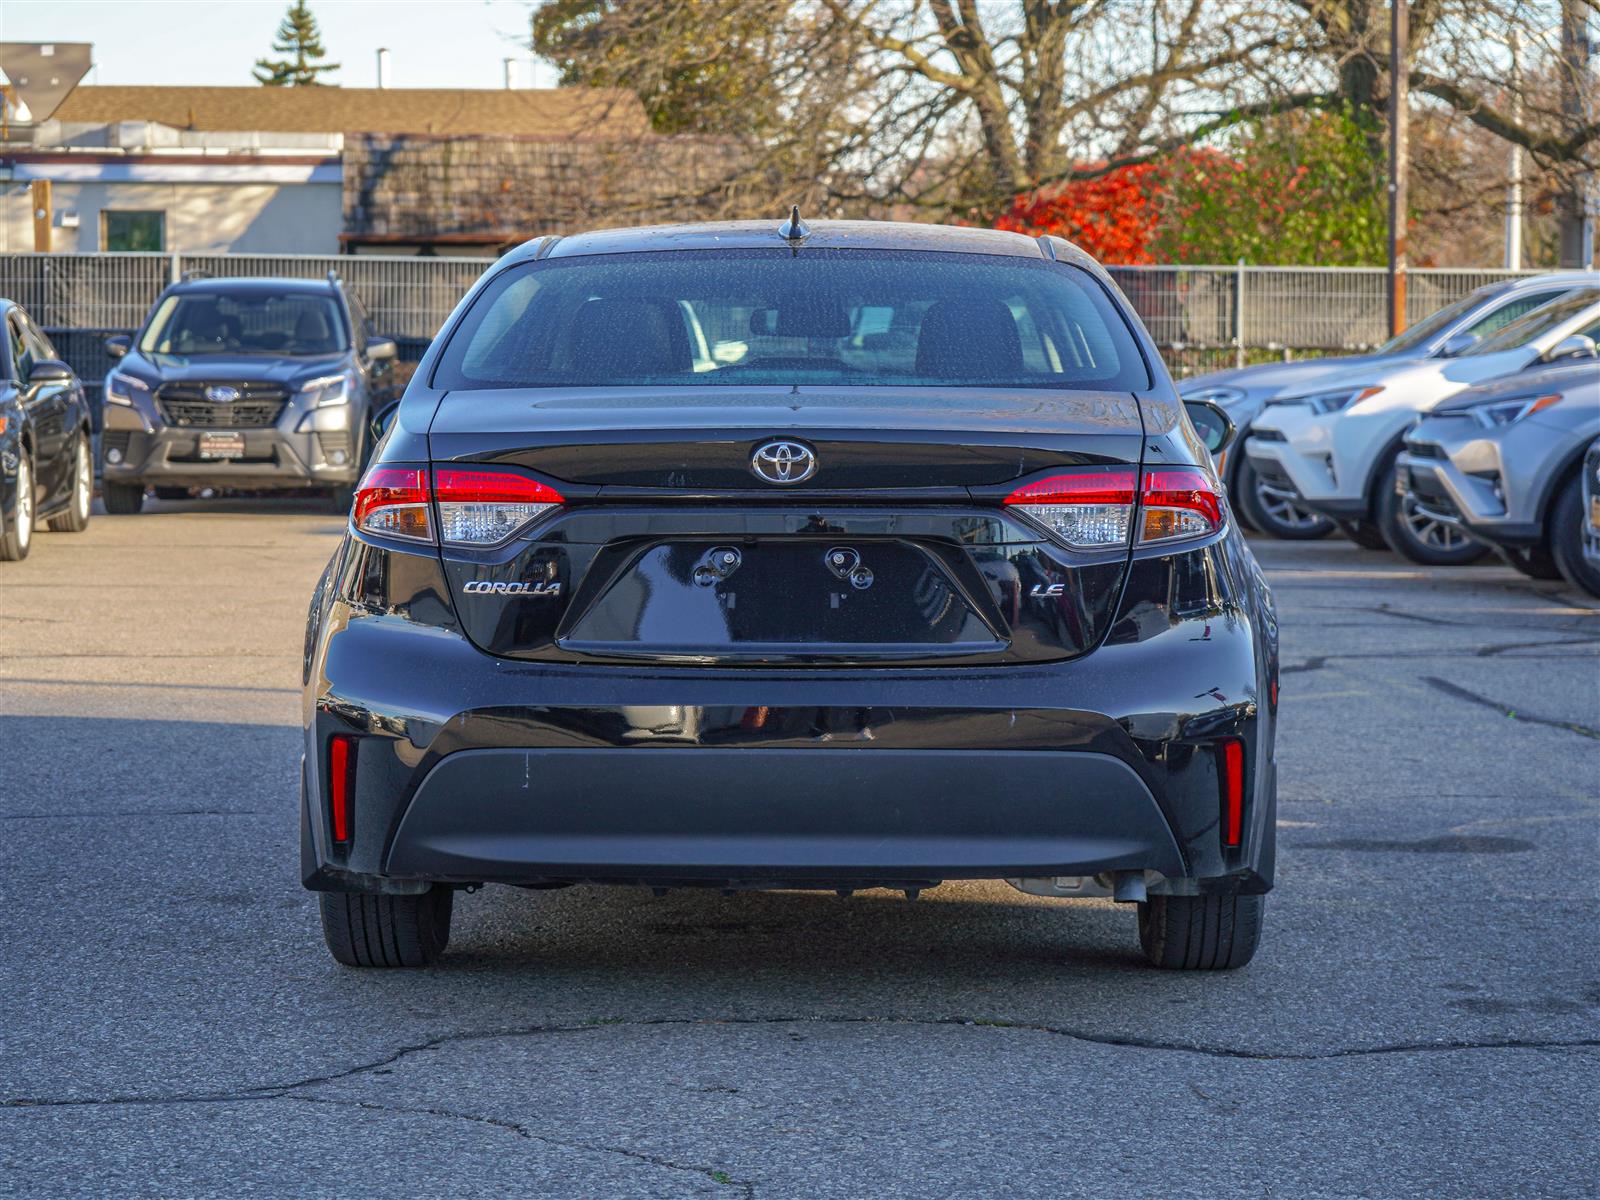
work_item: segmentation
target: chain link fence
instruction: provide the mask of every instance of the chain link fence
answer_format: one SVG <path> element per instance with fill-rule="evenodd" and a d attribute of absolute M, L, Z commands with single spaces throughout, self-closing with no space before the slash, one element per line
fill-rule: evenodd
<path fill-rule="evenodd" d="M 1366 351 L 1387 340 L 1387 274 L 1382 268 L 1225 267 L 1140 266 L 1107 268 L 1141 316 L 1175 375 L 1181 377 L 1249 363 Z M 1411 324 L 1481 286 L 1520 274 L 1504 270 L 1412 269 L 1407 276 L 1407 324 Z"/>
<path fill-rule="evenodd" d="M 193 272 L 216 277 L 261 276 L 321 277 L 334 270 L 367 306 L 379 331 L 397 339 L 401 361 L 415 363 L 461 296 L 491 263 L 477 258 L 106 253 L 0 255 L 0 294 L 21 304 L 47 332 L 95 395 L 109 363 L 101 346 L 106 335 L 135 331 L 163 287 Z M 1386 339 L 1386 276 L 1379 268 L 1213 267 L 1110 267 L 1111 273 L 1148 326 L 1174 373 L 1180 376 L 1251 362 L 1366 350 Z M 1515 274 L 1507 271 L 1422 269 L 1409 272 L 1408 321 L 1414 321 L 1479 286 Z"/>

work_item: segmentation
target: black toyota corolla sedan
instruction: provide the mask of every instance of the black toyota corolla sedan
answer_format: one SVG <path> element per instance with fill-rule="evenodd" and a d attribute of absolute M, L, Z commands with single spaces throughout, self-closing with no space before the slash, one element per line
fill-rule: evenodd
<path fill-rule="evenodd" d="M 1143 952 L 1163 968 L 1237 968 L 1255 953 L 1274 865 L 1276 630 L 1270 593 L 1230 514 L 1207 451 L 1227 438 L 1226 418 L 1206 404 L 1186 412 L 1147 334 L 1104 270 L 1066 241 L 984 230 L 859 222 L 802 223 L 791 220 L 614 231 L 532 242 L 501 259 L 460 304 L 421 363 L 354 499 L 347 533 L 315 592 L 306 640 L 301 864 L 335 959 L 358 966 L 422 966 L 445 948 L 455 892 L 482 884 L 923 890 L 947 879 L 995 879 L 1050 897 L 1110 896 L 1136 905 Z"/>

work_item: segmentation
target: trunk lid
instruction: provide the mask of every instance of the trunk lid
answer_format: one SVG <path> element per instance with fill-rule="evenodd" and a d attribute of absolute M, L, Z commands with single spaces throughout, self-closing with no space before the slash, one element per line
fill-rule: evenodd
<path fill-rule="evenodd" d="M 532 472 L 561 491 L 568 503 L 500 548 L 442 550 L 455 604 L 469 637 L 489 653 L 522 659 L 742 666 L 871 665 L 1027 662 L 1073 657 L 1092 650 L 1109 626 L 1129 557 L 1128 547 L 1081 553 L 1060 546 L 1002 501 L 1017 482 L 1059 469 L 1114 470 L 1138 465 L 1143 435 L 1138 405 L 1132 394 L 1067 391 L 674 387 L 661 389 L 472 391 L 447 394 L 428 434 L 435 465 L 497 464 Z M 767 482 L 751 466 L 757 449 L 781 441 L 814 455 L 814 471 L 792 484 Z"/>

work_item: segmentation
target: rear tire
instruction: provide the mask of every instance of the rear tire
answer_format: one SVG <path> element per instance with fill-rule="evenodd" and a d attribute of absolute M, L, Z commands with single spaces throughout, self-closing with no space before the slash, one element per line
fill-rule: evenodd
<path fill-rule="evenodd" d="M 1414 500 L 1409 495 L 1401 496 L 1393 486 L 1393 469 L 1380 475 L 1380 486 L 1384 487 L 1377 504 L 1377 526 L 1388 546 L 1409 561 L 1427 566 L 1463 566 L 1477 561 L 1489 553 L 1489 547 L 1469 536 L 1457 527 L 1428 517 L 1417 510 Z"/>
<path fill-rule="evenodd" d="M 89 435 L 85 433 L 80 435 L 75 454 L 73 491 L 67 511 L 48 520 L 48 528 L 53 532 L 74 533 L 85 531 L 90 523 L 93 492 L 93 470 L 89 445 Z"/>
<path fill-rule="evenodd" d="M 19 455 L 16 473 L 16 498 L 12 522 L 8 525 L 0 524 L 0 561 L 19 561 L 27 557 L 31 546 L 34 521 L 34 489 L 31 460 L 24 449 Z"/>
<path fill-rule="evenodd" d="M 1508 564 L 1520 573 L 1532 579 L 1550 581 L 1562 579 L 1562 575 L 1547 547 L 1543 546 L 1503 548 L 1502 553 Z"/>
<path fill-rule="evenodd" d="M 130 515 L 139 513 L 143 507 L 145 492 L 143 484 L 123 484 L 106 481 L 102 483 L 102 499 L 108 515 Z"/>
<path fill-rule="evenodd" d="M 1552 506 L 1549 520 L 1550 556 L 1566 582 L 1600 599 L 1600 572 L 1583 554 L 1584 519 L 1581 475 L 1574 474 L 1558 494 Z"/>
<path fill-rule="evenodd" d="M 1259 945 L 1265 901 L 1264 895 L 1237 895 L 1153 896 L 1138 905 L 1139 938 L 1146 957 L 1154 966 L 1175 970 L 1234 969 L 1248 964 Z"/>
<path fill-rule="evenodd" d="M 1388 550 L 1389 546 L 1376 526 L 1365 520 L 1340 521 L 1337 526 L 1343 535 L 1359 547 L 1370 550 Z"/>
<path fill-rule="evenodd" d="M 435 961 L 448 945 L 454 894 L 452 888 L 436 885 L 421 895 L 376 895 L 357 893 L 320 893 L 320 903 L 324 937 L 331 955 L 341 964 L 354 967 L 409 968 L 425 967 Z"/>
<path fill-rule="evenodd" d="M 1237 493 L 1243 515 L 1258 531 L 1282 540 L 1313 540 L 1323 538 L 1333 532 L 1335 525 L 1331 520 L 1275 491 L 1267 490 L 1247 458 L 1238 469 Z"/>

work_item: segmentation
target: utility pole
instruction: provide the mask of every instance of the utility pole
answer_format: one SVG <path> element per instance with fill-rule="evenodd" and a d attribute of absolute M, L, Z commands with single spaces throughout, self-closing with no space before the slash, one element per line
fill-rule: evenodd
<path fill-rule="evenodd" d="M 1511 142 L 1509 151 L 1508 186 L 1506 203 L 1504 265 L 1507 270 L 1520 270 L 1522 265 L 1523 168 L 1522 148 L 1519 143 Z M 1514 28 L 1511 33 L 1511 114 L 1514 122 L 1520 125 L 1522 112 L 1520 61 L 1521 51 L 1521 32 Z"/>
<path fill-rule="evenodd" d="M 1389 122 L 1390 128 L 1388 200 L 1388 314 L 1391 337 L 1399 335 L 1406 328 L 1406 286 L 1407 252 L 1406 219 L 1408 208 L 1407 185 L 1409 161 L 1408 130 L 1408 0 L 1391 0 Z"/>
<path fill-rule="evenodd" d="M 47 253 L 52 250 L 52 198 L 51 181 L 47 179 L 32 181 L 30 191 L 30 199 L 32 204 L 34 252 Z"/>
<path fill-rule="evenodd" d="M 1576 127 L 1589 120 L 1594 82 L 1590 75 L 1590 49 L 1587 4 L 1582 0 L 1562 0 L 1561 29 L 1561 94 L 1563 114 Z M 1567 267 L 1588 267 L 1594 262 L 1595 190 L 1595 173 L 1586 171 L 1576 175 L 1559 204 L 1559 241 L 1560 265 Z"/>

